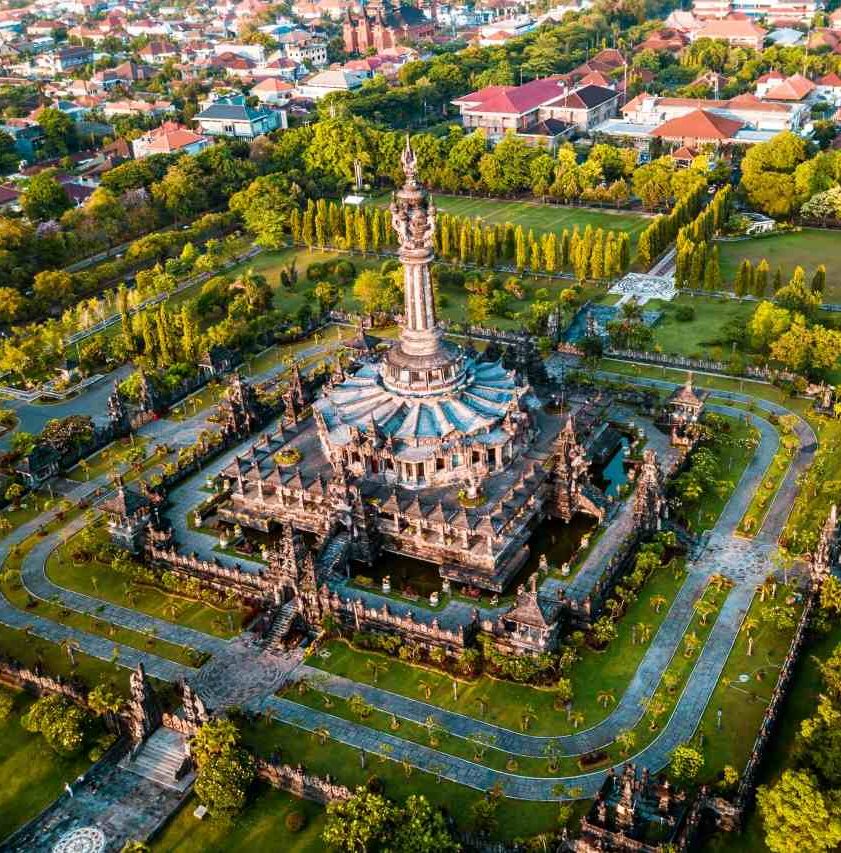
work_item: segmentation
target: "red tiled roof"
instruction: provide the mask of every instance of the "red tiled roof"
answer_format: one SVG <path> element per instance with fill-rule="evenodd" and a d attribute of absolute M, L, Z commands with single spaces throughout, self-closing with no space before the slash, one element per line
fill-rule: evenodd
<path fill-rule="evenodd" d="M 762 100 L 752 93 L 744 93 L 724 102 L 727 107 L 736 107 L 742 110 L 752 110 L 771 112 L 787 112 L 791 109 L 785 105 Z"/>
<path fill-rule="evenodd" d="M 705 21 L 703 26 L 696 34 L 697 38 L 705 37 L 714 39 L 719 38 L 723 39 L 736 38 L 764 38 L 768 31 L 748 19 L 732 16 L 722 19 L 710 19 Z"/>
<path fill-rule="evenodd" d="M 800 101 L 812 92 L 816 87 L 812 81 L 800 74 L 795 74 L 768 90 L 764 97 L 770 99 L 793 101 Z"/>
<path fill-rule="evenodd" d="M 521 86 L 490 86 L 456 99 L 454 103 L 465 105 L 468 110 L 487 113 L 520 115 L 537 109 L 543 103 L 561 96 L 563 92 L 557 77 L 550 77 L 528 82 Z"/>
<path fill-rule="evenodd" d="M 670 139 L 684 139 L 688 138 L 706 140 L 723 140 L 732 138 L 743 126 L 742 122 L 716 115 L 706 110 L 698 109 L 684 116 L 667 121 L 651 132 L 652 136 Z"/>
<path fill-rule="evenodd" d="M 822 77 L 817 81 L 819 85 L 829 87 L 841 87 L 841 76 L 834 72 L 832 72 Z"/>

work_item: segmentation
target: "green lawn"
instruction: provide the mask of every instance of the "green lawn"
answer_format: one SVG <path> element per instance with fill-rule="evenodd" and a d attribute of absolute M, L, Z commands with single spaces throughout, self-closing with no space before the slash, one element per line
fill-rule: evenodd
<path fill-rule="evenodd" d="M 126 469 L 133 465 L 142 465 L 146 455 L 144 448 L 148 440 L 141 437 L 119 439 L 111 445 L 83 460 L 66 475 L 67 479 L 82 482 L 86 482 L 99 476 L 115 471 L 126 474 Z"/>
<path fill-rule="evenodd" d="M 224 853 L 243 850 L 280 851 L 287 853 L 316 853 L 324 849 L 321 834 L 325 820 L 324 809 L 317 804 L 306 800 L 300 800 L 285 792 L 260 784 L 243 813 L 237 817 L 232 826 L 206 818 L 200 821 L 192 815 L 198 801 L 194 797 L 190 797 L 151 845 L 155 853 L 192 853 Z M 293 811 L 303 814 L 308 820 L 300 833 L 292 834 L 285 829 L 285 818 Z"/>
<path fill-rule="evenodd" d="M 785 594 L 780 583 L 776 599 L 767 598 L 763 603 L 757 594 L 748 610 L 744 625 L 755 624 L 752 634 L 754 640 L 753 655 L 747 656 L 748 638 L 745 629 L 738 636 L 701 722 L 704 738 L 705 767 L 702 781 L 715 782 L 717 773 L 726 765 L 732 765 L 740 774 L 745 767 L 766 708 L 779 676 L 779 668 L 788 650 L 795 627 L 780 628 L 770 617 L 772 608 L 784 604 Z M 803 610 L 800 604 L 786 608 L 793 614 L 793 623 Z M 722 727 L 719 731 L 715 725 L 718 708 L 722 709 Z"/>
<path fill-rule="evenodd" d="M 519 201 L 502 201 L 441 194 L 434 194 L 434 200 L 440 212 L 461 216 L 478 217 L 491 224 L 510 222 L 515 226 L 522 225 L 525 230 L 562 232 L 565 228 L 572 230 L 576 224 L 582 232 L 589 224 L 595 229 L 628 231 L 631 239 L 632 255 L 639 234 L 650 221 L 650 217 L 642 214 L 539 204 Z M 384 207 L 390 201 L 390 197 L 378 197 L 374 202 Z"/>
<path fill-rule="evenodd" d="M 375 658 L 384 662 L 388 669 L 378 676 L 378 686 L 406 696 L 425 700 L 444 709 L 483 719 L 488 722 L 516 730 L 520 730 L 522 710 L 529 704 L 535 709 L 536 717 L 528 730 L 534 734 L 555 735 L 570 733 L 575 730 L 564 711 L 555 709 L 555 691 L 493 679 L 487 676 L 459 684 L 458 701 L 453 698 L 451 676 L 370 652 L 356 650 L 340 640 L 328 643 L 329 658 L 314 656 L 308 660 L 312 665 L 362 683 L 374 683 L 367 661 Z M 581 652 L 581 659 L 573 665 L 571 676 L 574 697 L 573 708 L 584 715 L 583 727 L 593 726 L 612 711 L 611 705 L 604 707 L 598 701 L 599 693 L 611 691 L 618 702 L 647 649 L 647 644 L 631 642 L 635 626 L 644 625 L 653 637 L 666 615 L 671 602 L 683 581 L 683 576 L 664 566 L 655 571 L 643 588 L 640 595 L 617 624 L 618 636 L 604 651 L 598 652 L 585 647 Z M 650 599 L 661 596 L 666 602 L 657 613 Z M 431 684 L 432 692 L 428 700 L 423 683 Z M 482 718 L 480 698 L 484 698 L 487 709 Z"/>
<path fill-rule="evenodd" d="M 756 266 L 764 257 L 769 263 L 772 278 L 778 265 L 782 267 L 783 281 L 787 282 L 798 264 L 805 269 L 808 279 L 819 264 L 825 264 L 827 272 L 827 282 L 825 297 L 827 301 L 839 301 L 841 297 L 841 234 L 836 231 L 808 228 L 797 232 L 780 234 L 746 241 L 718 243 L 723 281 L 731 286 L 741 261 L 746 258 Z"/>
<path fill-rule="evenodd" d="M 19 661 L 29 668 L 40 666 L 45 673 L 67 679 L 75 677 L 81 680 L 90 687 L 94 687 L 105 679 L 112 682 L 121 693 L 128 696 L 128 670 L 112 663 L 77 652 L 75 656 L 76 666 L 72 667 L 67 655 L 58 645 L 23 631 L 0 625 L 0 650 L 11 658 Z"/>
<path fill-rule="evenodd" d="M 733 321 L 745 325 L 753 314 L 756 306 L 752 303 L 743 303 L 738 301 L 681 295 L 671 302 L 653 300 L 646 304 L 645 309 L 663 311 L 663 316 L 654 329 L 654 345 L 662 352 L 678 354 L 694 358 L 711 358 L 723 360 L 729 356 L 729 345 L 719 337 L 726 323 Z M 677 309 L 682 306 L 688 306 L 694 309 L 694 319 L 680 322 L 676 317 Z"/>
<path fill-rule="evenodd" d="M 74 542 L 72 538 L 53 551 L 47 561 L 47 572 L 50 579 L 59 586 L 89 595 L 122 606 L 129 606 L 145 614 L 177 623 L 213 635 L 227 638 L 240 633 L 245 615 L 245 610 L 224 610 L 208 604 L 165 592 L 156 588 L 134 585 L 131 599 L 127 596 L 126 580 L 111 570 L 110 565 L 101 563 L 97 559 L 81 562 L 73 559 Z M 104 540 L 104 530 L 101 535 Z"/>
<path fill-rule="evenodd" d="M 306 272 L 309 265 L 339 258 L 351 261 L 358 272 L 364 269 L 379 268 L 385 259 L 355 254 L 341 254 L 329 251 L 308 251 L 303 248 L 291 248 L 272 252 L 264 252 L 239 266 L 228 271 L 227 275 L 233 276 L 249 268 L 265 276 L 275 292 L 275 306 L 293 315 L 307 300 L 311 302 L 310 295 L 316 283 L 307 279 Z M 536 292 L 541 289 L 549 290 L 550 298 L 556 300 L 560 291 L 571 286 L 570 280 L 531 277 L 526 275 L 520 277 L 525 291 L 524 300 L 511 299 L 507 311 L 513 314 L 527 310 L 536 297 Z M 441 318 L 464 323 L 468 292 L 462 288 L 449 285 L 438 290 L 438 313 Z M 339 286 L 340 298 L 337 308 L 355 313 L 361 308 L 352 291 L 352 284 L 340 285 L 334 277 L 326 276 Z M 290 264 L 294 258 L 299 276 L 294 288 L 280 288 L 280 269 Z M 489 322 L 502 329 L 519 329 L 523 323 L 514 317 L 491 315 Z M 582 300 L 590 299 L 597 302 L 612 300 L 603 288 L 589 286 L 582 294 Z"/>
<path fill-rule="evenodd" d="M 760 767 L 757 780 L 759 784 L 773 784 L 785 769 L 792 765 L 792 746 L 803 719 L 814 714 L 822 687 L 818 663 L 828 658 L 841 641 L 841 624 L 836 624 L 827 635 L 807 643 L 802 651 L 778 720 L 777 726 L 763 762 Z M 740 834 L 720 833 L 712 839 L 709 849 L 718 853 L 767 853 L 768 849 L 763 840 L 762 819 L 755 808 L 749 814 L 744 831 Z M 738 705 L 739 714 L 744 706 Z"/>
<path fill-rule="evenodd" d="M 0 722 L 0 776 L 3 780 L 0 790 L 0 841 L 36 815 L 62 793 L 65 782 L 73 780 L 87 769 L 90 763 L 85 753 L 72 757 L 61 757 L 46 745 L 41 735 L 28 732 L 21 726 L 20 719 L 34 700 L 25 693 L 17 693 L 14 708 L 9 717 Z M 0 648 L 6 649 L 0 641 Z"/>
<path fill-rule="evenodd" d="M 717 474 L 723 487 L 719 490 L 708 487 L 714 484 L 705 484 L 707 487 L 697 506 L 693 506 L 686 514 L 688 525 L 697 532 L 712 529 L 740 480 L 743 473 L 754 454 L 759 442 L 759 433 L 755 428 L 741 418 L 721 416 L 730 426 L 730 431 L 722 437 L 720 442 L 709 447 L 717 462 Z"/>
<path fill-rule="evenodd" d="M 432 804 L 447 811 L 455 820 L 461 830 L 471 829 L 471 806 L 485 793 L 445 781 L 438 782 L 434 776 L 410 768 L 409 776 L 400 764 L 368 755 L 365 768 L 361 766 L 360 754 L 357 750 L 331 740 L 322 746 L 317 739 L 290 725 L 258 722 L 244 729 L 244 743 L 259 754 L 266 756 L 274 752 L 280 753 L 282 759 L 293 764 L 302 763 L 308 771 L 321 775 L 330 774 L 335 780 L 352 788 L 365 784 L 373 775 L 383 782 L 385 795 L 400 803 L 412 794 L 424 794 Z M 558 806 L 553 803 L 536 802 L 525 804 L 521 801 L 503 799 L 497 813 L 498 825 L 494 837 L 498 839 L 510 839 L 550 831 L 556 826 Z M 582 815 L 588 804 L 580 803 L 577 814 Z M 577 817 L 571 821 L 571 825 L 577 824 Z M 230 850 L 239 849 L 231 845 Z"/>

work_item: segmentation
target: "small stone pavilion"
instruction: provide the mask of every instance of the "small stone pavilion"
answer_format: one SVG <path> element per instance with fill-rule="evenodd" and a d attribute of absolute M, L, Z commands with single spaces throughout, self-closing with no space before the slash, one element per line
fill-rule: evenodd
<path fill-rule="evenodd" d="M 696 391 L 693 385 L 692 375 L 690 372 L 684 385 L 676 389 L 666 401 L 664 410 L 661 415 L 659 423 L 670 432 L 672 445 L 687 447 L 694 443 L 696 433 L 696 427 L 700 420 L 703 412 L 708 394 Z"/>
<path fill-rule="evenodd" d="M 101 503 L 100 508 L 107 514 L 109 534 L 113 542 L 133 554 L 139 554 L 144 550 L 146 531 L 152 516 L 152 504 L 148 497 L 132 489 L 126 489 L 122 477 L 118 476 L 115 481 L 116 490 L 114 495 Z"/>

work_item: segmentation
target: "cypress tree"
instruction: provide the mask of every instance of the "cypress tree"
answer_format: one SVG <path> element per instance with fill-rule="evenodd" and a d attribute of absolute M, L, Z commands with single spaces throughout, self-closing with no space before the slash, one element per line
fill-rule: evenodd
<path fill-rule="evenodd" d="M 155 334 L 150 321 L 148 309 L 141 312 L 140 316 L 141 334 L 144 345 L 144 355 L 151 360 L 155 357 L 156 349 L 156 341 Z"/>
<path fill-rule="evenodd" d="M 590 259 L 590 263 L 591 277 L 597 281 L 601 281 L 604 277 L 604 231 L 600 227 L 594 234 Z"/>
<path fill-rule="evenodd" d="M 295 205 L 290 215 L 290 235 L 293 244 L 298 244 L 302 241 L 301 232 L 302 225 L 301 222 L 301 213 L 299 208 Z"/>
<path fill-rule="evenodd" d="M 198 354 L 199 331 L 194 308 L 192 303 L 188 301 L 183 304 L 180 314 L 182 338 L 181 339 L 181 347 L 186 361 L 191 362 L 195 360 Z"/>
<path fill-rule="evenodd" d="M 630 243 L 630 238 L 627 232 L 620 232 L 619 239 L 619 256 L 620 272 L 624 274 L 629 269 L 631 260 Z"/>
<path fill-rule="evenodd" d="M 530 263 L 530 267 L 534 272 L 538 272 L 541 268 L 542 254 L 540 246 L 536 240 L 532 239 L 530 242 L 529 253 Z"/>
<path fill-rule="evenodd" d="M 569 230 L 565 228 L 562 233 L 559 246 L 560 264 L 560 269 L 566 269 L 569 267 L 570 259 L 570 249 L 571 239 Z"/>
<path fill-rule="evenodd" d="M 719 255 L 719 250 L 717 245 L 713 244 L 712 249 L 707 260 L 704 271 L 704 289 L 710 291 L 717 291 L 721 289 L 721 277 Z"/>
<path fill-rule="evenodd" d="M 702 289 L 704 271 L 705 253 L 705 243 L 699 243 L 694 246 L 692 253 L 689 278 L 689 287 L 694 290 L 698 290 Z"/>
<path fill-rule="evenodd" d="M 515 234 L 515 264 L 520 273 L 525 269 L 528 259 L 528 248 L 526 242 L 525 235 L 522 226 L 517 226 Z"/>
<path fill-rule="evenodd" d="M 556 236 L 553 232 L 545 236 L 543 247 L 543 254 L 544 258 L 543 265 L 545 271 L 551 275 L 558 271 L 556 266 L 558 249 Z"/>
<path fill-rule="evenodd" d="M 310 200 L 303 216 L 301 231 L 301 241 L 311 250 L 315 241 L 315 225 L 314 221 L 315 215 L 315 208 Z"/>
<path fill-rule="evenodd" d="M 165 307 L 165 303 L 161 303 L 158 310 L 156 318 L 156 328 L 159 350 L 159 362 L 162 367 L 170 367 L 175 361 L 171 345 L 170 346 L 169 331 L 170 319 Z"/>
<path fill-rule="evenodd" d="M 485 260 L 485 265 L 490 268 L 496 267 L 498 260 L 498 252 L 497 231 L 494 227 L 485 228 L 484 238 Z"/>
<path fill-rule="evenodd" d="M 450 238 L 451 236 L 450 232 L 449 219 L 448 215 L 444 214 L 441 221 L 439 221 L 440 235 L 440 242 L 439 247 L 442 257 L 449 258 L 451 255 L 452 247 Z"/>
<path fill-rule="evenodd" d="M 382 235 L 380 221 L 380 209 L 375 207 L 371 213 L 370 224 L 371 248 L 374 253 L 379 253 L 381 246 L 381 241 Z"/>
<path fill-rule="evenodd" d="M 764 257 L 757 266 L 754 273 L 754 283 L 753 291 L 754 295 L 761 298 L 765 296 L 768 288 L 769 270 L 769 266 L 767 261 Z"/>
<path fill-rule="evenodd" d="M 823 294 L 826 286 L 826 269 L 825 265 L 821 264 L 816 268 L 811 281 L 811 289 L 813 293 Z"/>
<path fill-rule="evenodd" d="M 338 246 L 342 233 L 342 217 L 341 210 L 337 204 L 331 201 L 328 207 L 328 231 L 331 243 Z M 375 207 L 372 212 L 378 215 L 379 209 Z"/>
<path fill-rule="evenodd" d="M 779 264 L 775 271 L 773 282 L 773 288 L 774 294 L 783 287 L 783 276 L 782 269 Z"/>
<path fill-rule="evenodd" d="M 466 222 L 462 225 L 461 230 L 459 244 L 459 259 L 462 264 L 466 264 L 470 258 L 470 230 L 468 225 Z"/>
<path fill-rule="evenodd" d="M 368 225 L 366 217 L 362 208 L 358 206 L 355 216 L 355 247 L 364 254 L 368 252 Z"/>

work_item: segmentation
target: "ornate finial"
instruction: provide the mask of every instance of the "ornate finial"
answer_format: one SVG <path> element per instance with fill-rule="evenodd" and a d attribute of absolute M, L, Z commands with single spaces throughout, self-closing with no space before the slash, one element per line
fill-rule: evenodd
<path fill-rule="evenodd" d="M 416 177 L 416 159 L 411 146 L 409 133 L 406 133 L 406 144 L 401 157 L 401 163 L 407 180 L 414 181 Z"/>

